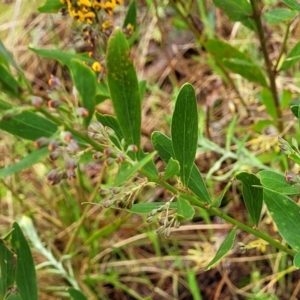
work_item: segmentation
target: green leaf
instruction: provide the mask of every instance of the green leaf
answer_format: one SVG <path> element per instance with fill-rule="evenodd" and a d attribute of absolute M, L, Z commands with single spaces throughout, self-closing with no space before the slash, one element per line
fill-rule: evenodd
<path fill-rule="evenodd" d="M 30 50 L 39 55 L 46 58 L 53 59 L 59 62 L 63 65 L 65 65 L 69 67 L 71 66 L 72 59 L 76 59 L 85 62 L 94 62 L 94 59 L 90 58 L 87 54 L 78 54 L 70 52 L 62 51 L 54 49 L 37 49 L 29 47 Z"/>
<path fill-rule="evenodd" d="M 262 103 L 264 104 L 269 115 L 274 119 L 277 117 L 277 113 L 276 109 L 274 105 L 273 97 L 269 89 L 265 88 L 260 93 Z"/>
<path fill-rule="evenodd" d="M 242 181 L 243 185 L 242 192 L 244 201 L 248 211 L 255 225 L 258 226 L 258 225 L 260 218 L 263 201 L 263 189 L 254 186 L 260 186 L 260 181 L 254 174 L 250 174 L 246 172 L 242 172 L 238 174 L 237 173 L 236 178 L 241 181 Z"/>
<path fill-rule="evenodd" d="M 133 204 L 133 206 L 127 211 L 134 213 L 147 214 L 151 212 L 152 210 L 157 208 L 158 207 L 166 204 L 166 202 L 151 202 L 149 203 L 143 203 Z M 172 209 L 176 209 L 177 207 L 177 202 L 171 202 L 169 208 Z"/>
<path fill-rule="evenodd" d="M 41 137 L 49 137 L 53 135 L 57 130 L 57 126 L 53 123 L 42 117 L 34 113 L 30 112 L 24 112 L 8 120 L 4 120 L 0 121 L 0 129 L 1 129 L 19 137 L 30 140 L 35 140 Z"/>
<path fill-rule="evenodd" d="M 291 91 L 287 90 L 283 90 L 280 98 L 281 102 L 280 104 L 281 108 L 281 109 L 285 109 L 289 107 L 290 104 L 292 99 L 292 95 Z"/>
<path fill-rule="evenodd" d="M 195 211 L 191 204 L 186 200 L 179 196 L 177 199 L 177 214 L 181 217 L 186 220 L 188 220 L 192 219 L 195 213 Z"/>
<path fill-rule="evenodd" d="M 37 288 L 36 275 L 34 263 L 30 249 L 28 244 L 18 224 L 15 221 L 13 225 L 14 230 L 12 233 L 12 239 L 11 241 L 13 249 L 16 251 L 17 257 L 16 281 L 18 289 L 20 294 L 23 299 L 37 300 L 38 298 Z"/>
<path fill-rule="evenodd" d="M 293 261 L 293 265 L 297 268 L 299 269 L 300 267 L 300 252 L 296 252 L 298 253 L 294 256 Z"/>
<path fill-rule="evenodd" d="M 261 70 L 261 67 L 254 64 L 252 60 L 249 56 L 228 44 L 220 40 L 214 39 L 209 39 L 204 45 L 207 51 L 213 55 L 219 62 L 233 72 L 238 74 L 252 82 L 259 82 L 262 86 L 267 87 L 267 83 L 264 75 Z"/>
<path fill-rule="evenodd" d="M 300 166 L 300 159 L 299 155 L 293 153 L 287 156 L 297 164 Z"/>
<path fill-rule="evenodd" d="M 184 84 L 181 88 L 177 97 L 174 112 L 172 118 L 171 131 L 173 151 L 175 158 L 179 162 L 180 166 L 180 174 L 183 185 L 188 186 L 190 176 L 196 153 L 198 136 L 198 123 L 197 102 L 195 94 L 193 87 L 189 84 Z"/>
<path fill-rule="evenodd" d="M 124 22 L 123 23 L 123 28 L 126 28 L 129 24 L 133 26 L 135 32 L 137 25 L 137 8 L 136 1 L 134 0 L 130 3 Z"/>
<path fill-rule="evenodd" d="M 121 169 L 121 172 L 118 172 L 114 182 L 115 186 L 119 186 L 121 185 L 127 180 L 134 175 L 137 171 L 143 167 L 149 162 L 153 159 L 152 158 L 156 155 L 156 152 L 153 152 L 153 153 L 146 155 L 143 159 L 131 166 L 127 169 Z"/>
<path fill-rule="evenodd" d="M 9 69 L 2 64 L 0 64 L 0 87 L 2 92 L 6 93 L 11 96 L 18 97 L 19 95 L 19 84 L 18 82 L 11 73 Z"/>
<path fill-rule="evenodd" d="M 47 0 L 45 4 L 37 9 L 41 13 L 57 13 L 64 5 L 59 1 L 61 0 Z"/>
<path fill-rule="evenodd" d="M 292 9 L 299 11 L 300 11 L 300 5 L 297 0 L 282 0 L 283 4 L 284 3 Z"/>
<path fill-rule="evenodd" d="M 201 200 L 205 202 L 212 203 L 206 186 L 201 175 L 199 170 L 195 164 L 192 167 L 190 178 L 188 185 L 189 189 L 195 193 Z M 174 156 L 173 151 L 171 139 L 159 132 L 153 132 L 151 137 L 153 146 L 158 153 L 161 158 L 168 164 L 169 159 Z"/>
<path fill-rule="evenodd" d="M 73 81 L 80 96 L 81 100 L 82 106 L 88 110 L 89 114 L 84 120 L 85 127 L 87 128 L 89 124 L 94 113 L 95 106 L 95 102 L 96 88 L 97 80 L 94 72 L 90 68 L 80 61 L 73 59 L 71 62 L 70 68 L 72 76 Z"/>
<path fill-rule="evenodd" d="M 69 288 L 68 291 L 72 299 L 73 300 L 88 300 L 84 294 L 80 291 L 73 288 Z"/>
<path fill-rule="evenodd" d="M 282 71 L 288 70 L 290 68 L 298 62 L 300 61 L 300 42 L 298 42 L 291 50 L 288 54 L 281 66 L 279 70 Z"/>
<path fill-rule="evenodd" d="M 298 110 L 299 106 L 298 105 L 294 105 L 290 107 L 291 110 L 294 115 L 297 119 L 299 119 L 298 116 Z"/>
<path fill-rule="evenodd" d="M 2 289 L 4 293 L 7 291 L 9 287 L 13 286 L 13 284 L 15 280 L 16 262 L 16 258 L 14 258 L 13 253 L 5 246 L 4 242 L 1 238 L 0 241 L 0 271 L 1 276 L 0 280 L 2 285 Z M 0 299 L 1 297 L 1 292 L 0 294 Z"/>
<path fill-rule="evenodd" d="M 167 165 L 167 166 L 163 175 L 163 179 L 166 180 L 173 177 L 178 175 L 180 169 L 179 164 L 179 162 L 171 157 L 168 162 Z"/>
<path fill-rule="evenodd" d="M 108 84 L 114 109 L 116 115 L 125 139 L 128 145 L 134 144 L 139 147 L 140 145 L 141 129 L 141 103 L 138 82 L 132 59 L 130 58 L 129 47 L 125 37 L 120 29 L 116 29 L 110 38 L 108 43 L 107 60 L 107 72 Z"/>
<path fill-rule="evenodd" d="M 240 1 L 232 0 L 213 0 L 213 2 L 216 6 L 224 11 L 230 20 L 236 22 L 240 22 L 245 26 L 251 29 L 252 30 L 256 30 L 256 27 L 253 20 L 250 17 L 252 13 L 252 8 L 250 4 L 247 0 L 238 0 Z"/>
<path fill-rule="evenodd" d="M 35 140 L 41 137 L 49 137 L 53 135 L 57 130 L 57 125 L 35 113 L 27 111 L 25 111 L 17 115 L 7 119 L 2 119 L 0 122 L 0 129 L 1 129 L 19 137 L 30 140 Z M 5 103 L 0 100 L 0 110 L 6 110 L 9 108 Z"/>
<path fill-rule="evenodd" d="M 17 163 L 4 168 L 0 169 L 0 179 L 4 178 L 13 174 L 21 171 L 27 168 L 28 168 L 36 163 L 40 162 L 42 159 L 48 155 L 49 151 L 47 148 L 42 148 L 32 152 Z"/>
<path fill-rule="evenodd" d="M 282 175 L 271 171 L 265 170 L 258 172 L 258 175 L 260 179 L 261 184 L 265 187 L 276 192 L 289 195 L 294 195 L 299 194 L 300 190 L 300 186 L 293 186 L 291 183 L 287 182 L 285 176 Z"/>
<path fill-rule="evenodd" d="M 284 22 L 287 22 L 292 20 L 296 17 L 297 13 L 296 12 L 286 8 L 275 8 L 275 9 L 268 11 L 263 14 L 264 19 L 270 24 L 276 24 Z"/>
<path fill-rule="evenodd" d="M 158 171 L 153 160 L 151 160 L 141 168 L 143 169 L 141 170 L 148 172 L 149 174 L 149 175 L 153 176 L 153 179 L 158 179 Z M 140 149 L 137 154 L 137 160 L 139 160 L 139 161 L 145 158 L 148 154 L 149 153 L 145 153 Z"/>
<path fill-rule="evenodd" d="M 233 228 L 221 245 L 212 261 L 210 262 L 206 268 L 206 270 L 210 269 L 210 268 L 225 256 L 232 248 L 233 247 L 236 234 L 236 228 Z"/>
<path fill-rule="evenodd" d="M 300 209 L 299 205 L 286 196 L 270 190 L 264 188 L 264 201 L 270 214 L 276 225 L 280 234 L 286 241 L 291 247 L 298 251 L 300 250 L 300 220 L 299 215 Z"/>

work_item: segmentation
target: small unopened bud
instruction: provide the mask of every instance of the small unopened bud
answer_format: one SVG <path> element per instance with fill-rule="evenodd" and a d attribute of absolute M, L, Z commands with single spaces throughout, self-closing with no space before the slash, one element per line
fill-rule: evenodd
<path fill-rule="evenodd" d="M 128 152 L 137 152 L 138 151 L 138 147 L 135 145 L 129 145 L 127 149 Z"/>
<path fill-rule="evenodd" d="M 59 79 L 55 76 L 51 74 L 50 79 L 48 81 L 49 86 L 54 89 L 54 88 L 58 88 L 62 87 L 62 85 Z"/>
<path fill-rule="evenodd" d="M 115 161 L 114 159 L 109 157 L 110 158 L 108 158 L 104 161 L 104 165 L 107 167 L 112 165 Z"/>
<path fill-rule="evenodd" d="M 52 152 L 55 151 L 58 147 L 59 146 L 57 141 L 56 140 L 52 140 L 48 145 L 49 152 L 50 151 Z"/>
<path fill-rule="evenodd" d="M 97 160 L 102 158 L 104 155 L 104 154 L 100 152 L 96 152 L 92 155 L 93 159 Z"/>
<path fill-rule="evenodd" d="M 158 232 L 158 234 L 163 232 L 165 229 L 165 227 L 164 226 L 160 226 L 156 231 L 157 234 Z"/>
<path fill-rule="evenodd" d="M 88 110 L 82 107 L 81 107 L 77 109 L 77 114 L 80 116 L 84 118 L 88 117 L 89 113 Z"/>
<path fill-rule="evenodd" d="M 113 152 L 113 149 L 109 148 L 105 148 L 107 149 L 104 149 L 103 153 L 105 156 L 110 157 L 110 156 Z"/>
<path fill-rule="evenodd" d="M 72 134 L 70 132 L 66 131 L 62 132 L 61 133 L 61 139 L 66 142 L 69 143 L 71 142 L 72 138 Z"/>
<path fill-rule="evenodd" d="M 285 174 L 286 180 L 287 182 L 291 182 L 292 183 L 297 181 L 297 176 L 291 172 L 287 171 Z"/>
<path fill-rule="evenodd" d="M 38 140 L 34 141 L 34 145 L 36 148 L 40 148 L 47 145 L 49 141 L 49 139 L 44 137 L 39 138 Z"/>
<path fill-rule="evenodd" d="M 96 132 L 101 132 L 104 128 L 102 124 L 98 122 L 93 122 L 89 125 L 89 129 Z"/>
<path fill-rule="evenodd" d="M 61 171 L 58 170 L 60 169 L 54 169 L 52 170 L 51 170 L 49 174 L 47 176 L 47 180 L 49 181 L 50 185 L 55 185 L 59 183 L 63 178 L 66 178 L 66 173 Z"/>
<path fill-rule="evenodd" d="M 124 162 L 126 158 L 125 155 L 121 154 L 119 154 L 117 158 L 117 162 L 119 163 L 123 163 Z"/>
<path fill-rule="evenodd" d="M 48 107 L 51 108 L 56 108 L 63 104 L 64 103 L 60 100 L 49 100 L 48 103 Z"/>
<path fill-rule="evenodd" d="M 73 180 L 77 179 L 76 178 L 76 175 L 74 169 L 68 169 L 66 173 L 68 178 L 68 179 Z"/>
<path fill-rule="evenodd" d="M 179 228 L 181 224 L 180 225 L 180 221 L 176 219 L 174 225 L 175 228 Z"/>
<path fill-rule="evenodd" d="M 80 148 L 77 142 L 78 141 L 76 141 L 72 139 L 68 145 L 68 149 L 71 153 L 75 153 L 79 152 Z"/>
<path fill-rule="evenodd" d="M 60 156 L 61 152 L 58 148 L 57 150 L 54 151 L 49 154 L 49 159 L 52 161 L 54 161 Z"/>
<path fill-rule="evenodd" d="M 67 156 L 65 159 L 65 165 L 66 169 L 74 170 L 77 166 L 77 159 L 75 158 L 71 158 Z"/>
<path fill-rule="evenodd" d="M 32 105 L 36 108 L 40 108 L 41 107 L 43 103 L 43 99 L 42 98 L 37 96 L 33 96 L 31 99 L 31 101 Z"/>
<path fill-rule="evenodd" d="M 164 237 L 166 238 L 169 238 L 171 232 L 171 228 L 170 227 L 166 228 L 166 229 L 164 233 Z"/>

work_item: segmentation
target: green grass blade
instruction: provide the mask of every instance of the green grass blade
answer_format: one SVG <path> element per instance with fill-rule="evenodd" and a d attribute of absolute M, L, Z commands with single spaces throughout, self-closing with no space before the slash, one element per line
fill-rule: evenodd
<path fill-rule="evenodd" d="M 197 103 L 193 87 L 189 84 L 183 85 L 178 94 L 172 119 L 171 130 L 172 142 L 174 157 L 179 162 L 180 166 L 180 174 L 183 185 L 188 186 L 188 184 L 196 153 L 197 148 L 198 132 L 198 122 Z"/>
<path fill-rule="evenodd" d="M 73 288 L 69 288 L 68 291 L 72 299 L 73 300 L 87 300 L 86 296 L 80 291 Z"/>

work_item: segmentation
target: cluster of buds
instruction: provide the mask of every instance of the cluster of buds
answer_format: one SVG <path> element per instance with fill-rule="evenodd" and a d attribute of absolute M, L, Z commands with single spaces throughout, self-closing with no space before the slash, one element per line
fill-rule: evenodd
<path fill-rule="evenodd" d="M 62 157 L 64 161 L 64 169 L 58 168 L 53 169 L 47 176 L 47 179 L 52 186 L 58 183 L 63 179 L 68 179 L 75 180 L 76 176 L 75 170 L 77 166 L 77 159 L 69 157 L 70 155 L 78 153 L 79 149 L 79 146 L 77 142 L 72 136 L 71 132 L 61 132 L 62 143 L 55 139 L 51 139 L 42 137 L 35 141 L 34 144 L 38 149 L 42 147 L 47 146 L 50 152 L 49 159 L 52 161 L 56 161 L 60 157 Z M 67 147 L 67 151 L 65 151 Z"/>
<path fill-rule="evenodd" d="M 76 0 L 78 1 L 70 0 L 60 0 L 66 7 L 70 15 L 80 22 L 84 22 L 90 24 L 92 24 L 97 18 L 97 12 L 101 10 L 105 11 L 109 15 L 111 16 L 116 6 L 121 4 L 123 0 L 110 0 L 106 1 L 100 0 Z"/>
<path fill-rule="evenodd" d="M 103 207 L 108 208 L 112 206 L 116 208 L 125 209 L 130 209 L 132 206 L 140 190 L 146 185 L 146 181 L 142 181 L 140 182 L 130 183 L 129 185 L 121 187 L 116 187 L 104 189 L 100 189 L 99 192 L 102 197 L 106 197 L 107 199 L 103 202 Z"/>
<path fill-rule="evenodd" d="M 167 238 L 170 236 L 171 230 L 172 227 L 179 228 L 180 226 L 180 218 L 178 214 L 177 214 L 175 210 L 170 210 L 170 205 L 173 199 L 171 199 L 171 200 L 160 206 L 154 209 L 148 214 L 147 218 L 147 222 L 150 223 L 153 221 L 153 217 L 157 216 L 157 220 L 160 227 L 155 231 L 158 233 L 164 233 L 164 237 Z"/>

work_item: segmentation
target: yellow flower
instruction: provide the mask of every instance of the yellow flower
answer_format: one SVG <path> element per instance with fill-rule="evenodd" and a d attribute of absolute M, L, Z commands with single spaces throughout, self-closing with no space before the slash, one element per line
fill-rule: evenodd
<path fill-rule="evenodd" d="M 96 62 L 93 63 L 92 68 L 95 72 L 101 72 L 102 68 L 101 64 L 100 63 L 96 61 Z"/>
<path fill-rule="evenodd" d="M 91 7 L 92 5 L 91 1 L 89 0 L 79 0 L 77 3 L 78 6 L 84 6 Z"/>
<path fill-rule="evenodd" d="M 105 32 L 107 29 L 112 27 L 113 26 L 113 22 L 110 20 L 106 20 L 108 21 L 104 21 L 102 24 L 102 32 Z"/>

